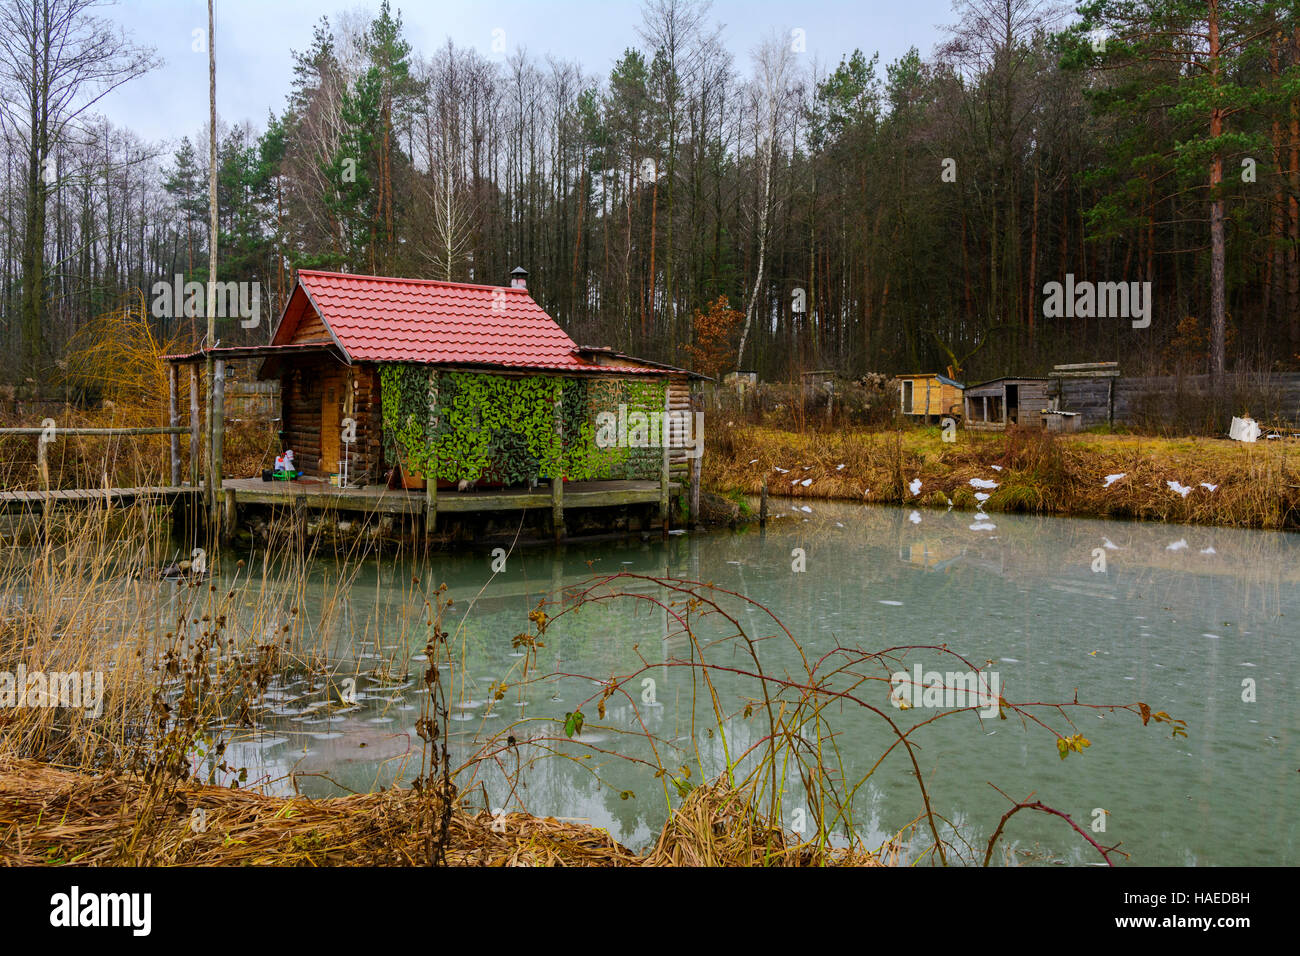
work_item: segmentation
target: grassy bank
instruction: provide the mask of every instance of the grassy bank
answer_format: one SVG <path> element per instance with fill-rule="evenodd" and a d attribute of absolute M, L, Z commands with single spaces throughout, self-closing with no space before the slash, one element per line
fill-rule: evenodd
<path fill-rule="evenodd" d="M 279 797 L 191 782 L 178 787 L 152 841 L 153 863 L 165 865 L 228 866 L 407 866 L 425 863 L 429 825 L 418 791 L 404 788 L 323 800 Z M 874 855 L 851 850 L 824 850 L 761 823 L 750 810 L 750 797 L 720 785 L 696 788 L 674 814 L 651 850 L 640 855 L 617 843 L 605 830 L 582 823 L 515 812 L 496 816 L 456 806 L 450 816 L 444 863 L 453 866 L 620 866 L 882 865 Z M 121 863 L 134 835 L 132 822 L 149 801 L 145 787 L 125 774 L 87 775 L 28 760 L 0 762 L 0 860 L 10 865 L 110 865 Z"/>
<path fill-rule="evenodd" d="M 856 430 L 792 432 L 754 425 L 736 425 L 711 431 L 704 466 L 704 486 L 718 494 L 758 494 L 765 480 L 772 495 L 1012 512 L 1125 518 L 1269 529 L 1300 529 L 1300 442 L 1281 440 L 1248 444 L 1222 439 L 1175 439 L 1116 434 L 1053 435 L 1034 430 L 1013 430 L 1003 433 L 956 432 L 955 441 L 945 442 L 939 427 L 880 431 Z"/>

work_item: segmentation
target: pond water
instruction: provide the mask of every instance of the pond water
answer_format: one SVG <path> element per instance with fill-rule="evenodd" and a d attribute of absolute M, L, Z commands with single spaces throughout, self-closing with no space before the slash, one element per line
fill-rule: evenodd
<path fill-rule="evenodd" d="M 517 738 L 461 783 L 476 785 L 489 805 L 591 822 L 636 849 L 652 843 L 678 794 L 653 766 L 698 783 L 766 733 L 762 706 L 743 712 L 759 695 L 747 655 L 718 617 L 696 621 L 710 661 L 724 721 L 721 735 L 691 647 L 658 600 L 668 599 L 659 585 L 638 577 L 614 585 L 629 595 L 555 620 L 534 660 L 512 645 L 539 601 L 601 575 L 623 572 L 711 582 L 768 607 L 793 635 L 759 642 L 766 672 L 801 680 L 805 665 L 841 646 L 871 651 L 907 645 L 944 645 L 994 675 L 1008 701 L 1121 705 L 1141 701 L 1186 722 L 1186 738 L 1132 713 L 1078 708 L 1063 714 L 1040 708 L 1032 712 L 1061 734 L 1083 733 L 1092 746 L 1061 760 L 1054 735 L 1042 726 L 960 712 L 915 731 L 916 757 L 935 811 L 979 857 L 1010 802 L 1031 797 L 1068 814 L 1104 845 L 1120 843 L 1131 865 L 1299 864 L 1300 710 L 1294 687 L 1300 655 L 1300 538 L 1285 534 L 1196 527 L 787 502 L 768 527 L 513 552 L 495 574 L 489 553 L 437 554 L 422 570 L 399 558 L 313 562 L 306 590 L 291 597 L 318 626 L 303 639 L 335 667 L 332 679 L 303 679 L 270 689 L 259 732 L 242 731 L 229 757 L 280 788 L 325 796 L 407 782 L 418 773 L 423 628 L 413 573 L 423 589 L 445 581 L 455 602 L 444 622 L 451 633 L 454 755 L 463 760 L 495 735 Z M 873 847 L 909 825 L 923 807 L 907 753 L 896 748 L 856 792 L 852 826 Z M 893 738 L 883 719 L 858 705 L 828 706 L 823 740 L 839 780 L 862 780 Z M 1027 811 L 1012 819 L 995 858 L 998 863 L 1100 863 L 1099 855 L 1060 819 Z M 873 680 L 854 692 L 907 728 L 938 711 L 891 708 L 887 681 Z M 778 633 L 760 609 L 728 597 L 725 607 L 756 638 Z M 799 780 L 787 781 L 780 814 L 789 828 L 812 816 Z M 937 651 L 911 650 L 902 659 L 906 668 L 952 671 L 956 662 Z M 636 673 L 626 691 L 609 699 L 604 720 L 597 713 L 601 679 Z M 581 707 L 587 722 L 574 742 L 563 736 L 564 715 Z M 508 683 L 504 699 L 486 706 L 493 683 Z M 932 842 L 921 833 L 910 851 Z"/>

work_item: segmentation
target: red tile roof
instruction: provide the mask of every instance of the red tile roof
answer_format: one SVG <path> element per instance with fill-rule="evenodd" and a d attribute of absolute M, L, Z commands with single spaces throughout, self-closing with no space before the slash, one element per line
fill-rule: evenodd
<path fill-rule="evenodd" d="M 299 270 L 297 281 L 342 349 L 352 361 L 479 365 L 560 371 L 614 371 L 579 355 L 574 342 L 524 289 L 413 279 L 370 276 Z M 282 321 L 271 344 L 287 344 L 292 338 L 296 322 Z M 653 372 L 657 369 L 622 367 L 618 373 Z"/>

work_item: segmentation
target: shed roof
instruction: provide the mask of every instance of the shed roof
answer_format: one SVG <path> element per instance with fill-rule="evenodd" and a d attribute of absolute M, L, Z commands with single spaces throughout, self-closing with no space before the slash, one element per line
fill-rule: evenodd
<path fill-rule="evenodd" d="M 1053 380 L 1048 378 L 1013 376 L 1004 376 L 966 387 L 966 392 L 972 392 L 989 387 L 1002 384 L 1015 383 L 1048 383 Z"/>
<path fill-rule="evenodd" d="M 942 383 L 958 388 L 966 388 L 963 384 L 952 379 L 940 373 L 911 373 L 898 375 L 897 379 L 909 379 L 932 378 L 938 379 Z"/>
<path fill-rule="evenodd" d="M 585 357 L 559 325 L 539 306 L 526 289 L 427 280 L 299 270 L 294 289 L 272 337 L 272 347 L 287 346 L 310 305 L 348 361 L 391 362 L 499 367 L 509 369 L 588 373 L 663 374 L 672 367 L 603 366 Z"/>

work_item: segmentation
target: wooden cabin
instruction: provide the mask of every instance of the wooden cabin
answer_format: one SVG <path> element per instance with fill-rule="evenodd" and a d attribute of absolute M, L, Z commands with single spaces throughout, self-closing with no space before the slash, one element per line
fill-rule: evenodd
<path fill-rule="evenodd" d="M 1044 427 L 1044 412 L 1049 409 L 1048 388 L 1051 380 L 1044 378 L 1003 377 L 966 388 L 964 394 L 964 425 L 973 429 L 1005 429 L 1008 424 L 1039 428 Z"/>
<path fill-rule="evenodd" d="M 962 413 L 962 398 L 964 385 L 944 375 L 936 373 L 919 373 L 919 374 L 897 376 L 900 386 L 900 412 L 904 415 L 919 417 L 923 422 L 948 416 L 959 417 Z"/>
<path fill-rule="evenodd" d="M 507 287 L 301 270 L 267 346 L 219 348 L 168 358 L 171 363 L 199 366 L 210 353 L 221 366 L 236 358 L 259 358 L 259 378 L 280 382 L 282 449 L 293 449 L 297 468 L 309 476 L 351 487 L 393 485 L 400 475 L 452 487 L 465 480 L 487 488 L 533 487 L 538 481 L 661 480 L 664 455 L 656 425 L 668 421 L 670 467 L 698 481 L 699 461 L 687 449 L 701 374 L 599 348 L 580 348 L 527 292 L 526 271 L 516 268 Z M 597 446 L 599 422 L 639 412 L 652 420 L 649 446 L 619 425 L 617 444 Z"/>

